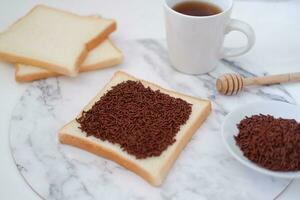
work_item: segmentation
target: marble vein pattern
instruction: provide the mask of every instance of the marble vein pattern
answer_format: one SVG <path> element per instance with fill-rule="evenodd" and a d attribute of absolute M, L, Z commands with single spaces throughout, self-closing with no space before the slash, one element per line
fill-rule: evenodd
<path fill-rule="evenodd" d="M 10 137 L 11 151 L 18 169 L 31 188 L 44 199 L 51 200 L 128 199 L 136 200 L 140 199 L 177 200 L 185 199 L 194 200 L 208 200 L 273 199 L 288 184 L 290 180 L 277 179 L 257 173 L 240 164 L 227 152 L 221 138 L 220 127 L 226 114 L 238 106 L 250 102 L 270 99 L 287 102 L 295 103 L 291 95 L 279 85 L 247 88 L 240 95 L 228 97 L 218 94 L 215 89 L 215 81 L 218 76 L 224 73 L 235 72 L 247 77 L 267 74 L 243 63 L 238 63 L 233 60 L 221 60 L 217 69 L 207 75 L 192 76 L 179 73 L 170 66 L 164 40 L 142 39 L 144 40 L 120 41 L 115 42 L 122 49 L 125 59 L 123 63 L 117 67 L 82 74 L 76 78 L 62 77 L 36 81 L 28 85 L 27 89 L 18 102 L 12 114 L 10 124 Z M 153 187 L 131 172 L 110 161 L 73 147 L 59 144 L 57 137 L 58 130 L 66 123 L 74 118 L 85 104 L 102 88 L 116 70 L 122 70 L 142 79 L 154 82 L 170 89 L 190 95 L 212 100 L 213 111 L 205 122 L 192 138 L 175 163 L 164 183 L 161 187 Z"/>

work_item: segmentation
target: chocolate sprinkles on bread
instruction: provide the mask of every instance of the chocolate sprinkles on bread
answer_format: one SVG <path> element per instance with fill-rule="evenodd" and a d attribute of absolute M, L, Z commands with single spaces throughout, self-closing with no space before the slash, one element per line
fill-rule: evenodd
<path fill-rule="evenodd" d="M 140 176 L 153 185 L 157 186 L 161 184 L 178 156 L 182 150 L 202 123 L 207 117 L 211 110 L 211 106 L 210 101 L 192 97 L 162 88 L 154 84 L 141 80 L 119 71 L 115 73 L 110 81 L 90 102 L 76 118 L 64 126 L 59 132 L 59 141 L 64 144 L 68 144 L 93 153 L 117 163 Z"/>
<path fill-rule="evenodd" d="M 110 142 L 114 144 L 116 143 L 120 145 L 122 149 L 140 159 L 153 156 L 159 156 L 170 145 L 176 141 L 175 136 L 179 130 L 181 125 L 185 124 L 191 113 L 191 104 L 179 98 L 175 98 L 162 93 L 158 90 L 154 91 L 149 87 L 145 88 L 141 82 L 128 80 L 115 86 L 97 101 L 89 111 L 83 111 L 82 116 L 76 119 L 79 124 L 82 131 L 86 132 L 88 136 L 92 135 L 102 140 Z"/>

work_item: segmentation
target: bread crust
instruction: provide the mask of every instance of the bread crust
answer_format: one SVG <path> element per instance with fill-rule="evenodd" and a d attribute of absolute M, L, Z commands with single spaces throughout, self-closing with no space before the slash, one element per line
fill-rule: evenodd
<path fill-rule="evenodd" d="M 49 71 L 45 71 L 28 75 L 18 75 L 20 69 L 19 64 L 15 64 L 15 80 L 20 83 L 29 82 L 36 80 L 43 79 L 43 78 L 59 76 L 62 75 L 55 72 Z"/>
<path fill-rule="evenodd" d="M 69 125 L 68 124 L 63 127 L 59 132 L 59 141 L 64 144 L 72 145 L 111 160 L 117 163 L 140 176 L 152 185 L 157 186 L 161 185 L 164 179 L 168 173 L 170 169 L 182 150 L 186 145 L 199 127 L 205 120 L 209 114 L 211 110 L 211 102 L 207 100 L 200 99 L 165 89 L 155 84 L 142 80 L 138 79 L 123 72 L 119 71 L 114 74 L 111 80 L 115 78 L 115 76 L 124 75 L 131 79 L 138 80 L 149 85 L 156 87 L 162 91 L 162 92 L 167 91 L 179 95 L 194 99 L 195 100 L 203 102 L 205 105 L 204 111 L 199 113 L 195 121 L 189 128 L 177 145 L 171 156 L 168 157 L 167 160 L 161 169 L 160 168 L 159 176 L 154 176 L 153 174 L 149 173 L 141 167 L 137 165 L 132 161 L 126 158 L 121 156 L 117 153 L 103 147 L 97 143 L 90 140 L 86 137 L 77 137 L 64 132 L 64 128 Z M 104 89 L 107 85 L 98 93 L 98 94 L 93 100 L 97 99 L 99 94 L 104 94 Z M 88 105 L 84 109 L 88 108 Z M 80 112 L 79 117 L 82 112 Z M 74 120 L 70 122 L 71 124 Z"/>
<path fill-rule="evenodd" d="M 113 75 L 112 79 L 116 76 L 117 76 L 121 75 L 126 76 L 131 79 L 137 80 L 142 82 L 143 83 L 147 83 L 145 84 L 150 85 L 156 87 L 162 91 L 164 91 L 179 95 L 187 97 L 195 100 L 204 102 L 209 103 L 210 107 L 211 106 L 211 102 L 208 100 L 201 99 L 196 97 L 184 94 L 178 92 L 163 88 L 160 86 L 151 82 L 145 80 L 139 79 L 122 71 L 118 71 Z"/>
<path fill-rule="evenodd" d="M 115 152 L 109 149 L 102 146 L 98 145 L 90 140 L 81 138 L 76 136 L 67 134 L 68 133 L 60 132 L 59 135 L 59 140 L 62 144 L 66 144 L 74 146 L 92 153 L 105 158 L 113 161 L 142 177 L 146 180 L 152 185 L 156 185 L 155 181 L 149 173 L 142 168 L 141 168 L 137 165 L 129 160 L 121 156 Z"/>
<path fill-rule="evenodd" d="M 83 47 L 82 51 L 78 57 L 75 61 L 74 65 L 75 65 L 74 71 L 71 71 L 67 69 L 63 66 L 56 65 L 52 63 L 45 62 L 41 60 L 24 57 L 10 53 L 0 51 L 0 59 L 13 63 L 21 63 L 34 66 L 38 66 L 55 72 L 61 74 L 63 74 L 69 76 L 75 76 L 77 75 L 79 71 L 79 67 L 83 62 L 87 55 L 89 50 L 91 50 L 94 48 L 104 40 L 111 33 L 116 30 L 116 21 L 111 19 L 106 19 L 111 21 L 111 24 L 103 31 L 96 36 L 97 37 L 92 38 L 83 45 Z M 49 7 L 42 5 L 38 5 L 33 8 L 25 15 L 19 19 L 8 28 L 8 31 L 11 26 L 12 26 L 17 23 L 21 20 L 26 17 L 32 12 L 39 7 L 44 7 L 66 13 L 73 16 L 90 18 L 94 19 L 97 17 L 93 16 L 82 16 L 71 13 L 57 9 Z"/>
<path fill-rule="evenodd" d="M 115 20 L 112 20 L 110 19 L 112 22 L 109 27 L 102 32 L 98 34 L 95 38 L 91 39 L 90 41 L 86 43 L 86 48 L 84 48 L 88 51 L 89 51 L 95 48 L 96 47 L 103 41 L 113 32 L 117 29 L 117 25 Z"/>
<path fill-rule="evenodd" d="M 205 107 L 204 111 L 200 113 L 200 114 L 197 118 L 196 122 L 193 124 L 191 126 L 185 135 L 185 136 L 181 141 L 180 139 L 179 143 L 172 156 L 168 157 L 168 160 L 162 168 L 161 171 L 161 177 L 166 177 L 171 168 L 179 155 L 190 140 L 196 131 L 205 120 L 211 111 L 211 104 L 209 101 L 208 103 Z"/>

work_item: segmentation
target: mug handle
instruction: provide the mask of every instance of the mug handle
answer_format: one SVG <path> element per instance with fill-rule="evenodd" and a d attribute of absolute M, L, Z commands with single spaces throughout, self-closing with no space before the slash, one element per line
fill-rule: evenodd
<path fill-rule="evenodd" d="M 246 23 L 236 19 L 231 19 L 225 30 L 225 34 L 227 34 L 232 31 L 238 31 L 243 33 L 247 38 L 247 42 L 246 46 L 242 47 L 230 48 L 224 47 L 222 52 L 221 54 L 221 58 L 223 58 L 237 56 L 241 55 L 247 52 L 251 49 L 255 42 L 255 35 L 253 30 L 250 25 L 249 25 Z"/>

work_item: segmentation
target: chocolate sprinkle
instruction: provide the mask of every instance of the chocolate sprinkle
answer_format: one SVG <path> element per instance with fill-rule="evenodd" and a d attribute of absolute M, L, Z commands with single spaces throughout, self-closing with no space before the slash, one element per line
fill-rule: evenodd
<path fill-rule="evenodd" d="M 128 81 L 120 83 L 114 86 L 93 105 L 91 109 L 82 113 L 81 117 L 76 119 L 80 126 L 79 128 L 89 136 L 94 136 L 104 141 L 108 141 L 114 144 L 119 144 L 122 149 L 130 154 L 134 155 L 137 159 L 141 159 L 154 156 L 158 156 L 171 145 L 176 141 L 175 137 L 181 126 L 186 123 L 192 111 L 192 105 L 179 98 L 175 98 L 163 93 L 158 90 L 154 91 L 149 87 L 146 88 L 141 82 L 128 80 Z"/>
<path fill-rule="evenodd" d="M 239 132 L 237 136 L 235 136 L 236 143 L 240 148 L 245 156 L 250 160 L 260 166 L 275 171 L 293 171 L 300 170 L 300 123 L 292 119 L 275 118 L 270 115 L 264 115 L 260 114 L 245 118 L 237 125 Z"/>

